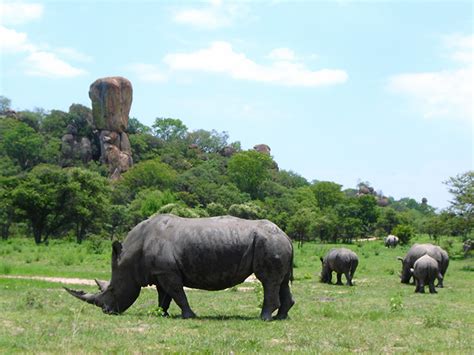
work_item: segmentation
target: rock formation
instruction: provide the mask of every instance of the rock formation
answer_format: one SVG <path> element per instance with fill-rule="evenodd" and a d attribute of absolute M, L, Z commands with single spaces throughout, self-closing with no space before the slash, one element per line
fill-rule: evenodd
<path fill-rule="evenodd" d="M 132 164 L 132 156 L 130 144 L 126 131 L 128 127 L 129 114 L 132 101 L 132 86 L 129 80 L 122 77 L 108 77 L 96 80 L 90 87 L 89 96 L 92 102 L 93 124 L 99 135 L 101 156 L 101 162 L 107 164 L 112 178 L 118 178 L 122 172 L 127 171 Z"/>
<path fill-rule="evenodd" d="M 253 149 L 261 153 L 263 153 L 269 155 L 270 155 L 271 151 L 270 147 L 268 145 L 264 144 L 258 144 L 253 147 Z"/>
<path fill-rule="evenodd" d="M 71 124 L 67 126 L 67 133 L 62 137 L 61 142 L 62 166 L 68 166 L 72 165 L 74 160 L 81 159 L 84 164 L 88 163 L 92 158 L 92 145 L 88 137 L 79 137 L 75 126 Z"/>

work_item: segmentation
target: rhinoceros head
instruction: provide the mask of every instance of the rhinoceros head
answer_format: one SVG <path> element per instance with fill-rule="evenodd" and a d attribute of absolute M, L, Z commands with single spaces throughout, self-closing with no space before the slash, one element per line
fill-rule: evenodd
<path fill-rule="evenodd" d="M 410 271 L 410 266 L 407 261 L 406 258 L 398 257 L 396 258 L 402 262 L 402 271 L 400 275 L 401 283 L 405 283 L 408 284 L 412 275 L 412 274 Z"/>
<path fill-rule="evenodd" d="M 324 283 L 330 282 L 331 278 L 331 274 L 328 266 L 324 259 L 321 257 L 320 256 L 320 260 L 322 264 L 322 269 L 320 277 L 320 281 Z"/>
<path fill-rule="evenodd" d="M 140 287 L 134 282 L 131 270 L 125 265 L 120 265 L 120 256 L 122 252 L 122 246 L 120 242 L 114 242 L 112 246 L 112 277 L 110 282 L 96 281 L 99 288 L 100 292 L 95 294 L 65 288 L 67 292 L 79 299 L 88 303 L 101 307 L 104 313 L 113 314 L 118 314 L 123 312 L 133 304 L 140 292 Z"/>

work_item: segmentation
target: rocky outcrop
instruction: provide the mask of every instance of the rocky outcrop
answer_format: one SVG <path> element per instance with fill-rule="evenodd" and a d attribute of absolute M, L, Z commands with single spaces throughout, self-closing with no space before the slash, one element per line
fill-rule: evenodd
<path fill-rule="evenodd" d="M 108 77 L 99 79 L 90 85 L 89 96 L 92 102 L 93 119 L 93 123 L 98 130 L 107 130 L 121 133 L 127 129 L 129 116 L 132 100 L 132 86 L 129 80 L 122 77 Z"/>
<path fill-rule="evenodd" d="M 263 153 L 269 155 L 270 155 L 271 151 L 270 147 L 268 145 L 264 144 L 258 144 L 253 147 L 253 149 L 261 153 Z"/>
<path fill-rule="evenodd" d="M 108 165 L 111 178 L 118 178 L 122 172 L 127 171 L 133 163 L 130 142 L 126 131 L 128 127 L 129 114 L 131 106 L 133 93 L 132 86 L 129 80 L 122 77 L 109 77 L 96 80 L 90 87 L 89 96 L 92 102 L 93 121 L 93 125 L 98 131 L 101 154 L 101 162 Z"/>
<path fill-rule="evenodd" d="M 77 130 L 73 125 L 69 125 L 67 129 L 68 133 L 63 136 L 61 140 L 61 154 L 62 158 L 61 165 L 64 166 L 69 166 L 74 164 L 73 162 L 79 159 L 86 165 L 92 158 L 92 145 L 90 140 L 86 137 L 81 138 L 77 136 Z"/>

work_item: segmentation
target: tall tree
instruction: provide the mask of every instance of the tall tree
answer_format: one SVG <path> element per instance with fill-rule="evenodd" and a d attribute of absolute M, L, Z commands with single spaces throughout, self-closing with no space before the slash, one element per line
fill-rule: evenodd
<path fill-rule="evenodd" d="M 187 127 L 180 119 L 168 118 L 157 118 L 152 126 L 155 134 L 158 138 L 162 139 L 167 142 L 185 138 L 187 131 Z"/>
<path fill-rule="evenodd" d="M 471 170 L 450 178 L 444 182 L 448 187 L 448 191 L 453 195 L 453 199 L 450 202 L 450 208 L 453 212 L 466 220 L 470 229 L 473 229 L 474 217 L 474 171 Z"/>
<path fill-rule="evenodd" d="M 235 154 L 231 157 L 228 163 L 228 174 L 232 182 L 234 182 L 241 191 L 249 193 L 254 199 L 259 197 L 259 188 L 263 181 L 270 178 L 270 170 L 273 166 L 273 159 L 268 155 L 255 151 L 246 151 Z"/>

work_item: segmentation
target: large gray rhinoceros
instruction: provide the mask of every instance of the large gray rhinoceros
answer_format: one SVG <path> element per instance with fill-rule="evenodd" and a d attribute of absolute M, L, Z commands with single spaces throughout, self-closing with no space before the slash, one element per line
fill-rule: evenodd
<path fill-rule="evenodd" d="M 446 251 L 440 247 L 428 243 L 426 244 L 414 244 L 408 251 L 404 258 L 398 257 L 402 262 L 401 283 L 409 283 L 411 278 L 412 274 L 410 270 L 414 265 L 416 261 L 421 257 L 426 254 L 430 256 L 438 262 L 439 275 L 438 276 L 438 287 L 443 287 L 443 279 L 449 265 L 449 257 Z"/>
<path fill-rule="evenodd" d="M 424 293 L 424 286 L 428 284 L 430 293 L 437 293 L 434 284 L 435 279 L 439 277 L 440 273 L 439 271 L 438 262 L 433 258 L 427 254 L 426 254 L 421 257 L 414 263 L 414 267 L 410 269 L 411 273 L 412 273 L 415 280 L 416 285 L 415 292 Z"/>
<path fill-rule="evenodd" d="M 329 251 L 324 258 L 320 258 L 322 265 L 321 282 L 330 284 L 332 281 L 332 272 L 335 271 L 337 275 L 337 285 L 342 285 L 342 274 L 346 276 L 347 285 L 353 286 L 352 279 L 358 265 L 358 258 L 355 252 L 346 248 L 334 248 Z"/>
<path fill-rule="evenodd" d="M 132 305 L 139 295 L 142 286 L 156 285 L 159 305 L 166 315 L 172 299 L 181 309 L 183 318 L 191 318 L 195 316 L 188 303 L 183 286 L 207 290 L 221 290 L 240 284 L 252 273 L 263 283 L 264 299 L 261 315 L 262 320 L 271 320 L 273 311 L 279 309 L 275 319 L 285 319 L 294 302 L 288 282 L 292 279 L 293 263 L 293 248 L 289 237 L 274 224 L 266 220 L 251 221 L 229 216 L 190 219 L 169 215 L 156 215 L 140 223 L 129 232 L 123 244 L 115 241 L 112 246 L 112 276 L 110 282 L 98 282 L 101 292 L 94 294 L 66 289 L 73 296 L 102 308 L 105 313 L 122 313 Z"/>
<path fill-rule="evenodd" d="M 399 239 L 397 236 L 393 235 L 389 235 L 385 238 L 384 239 L 384 244 L 385 246 L 390 248 L 394 248 L 398 245 L 399 241 Z"/>

